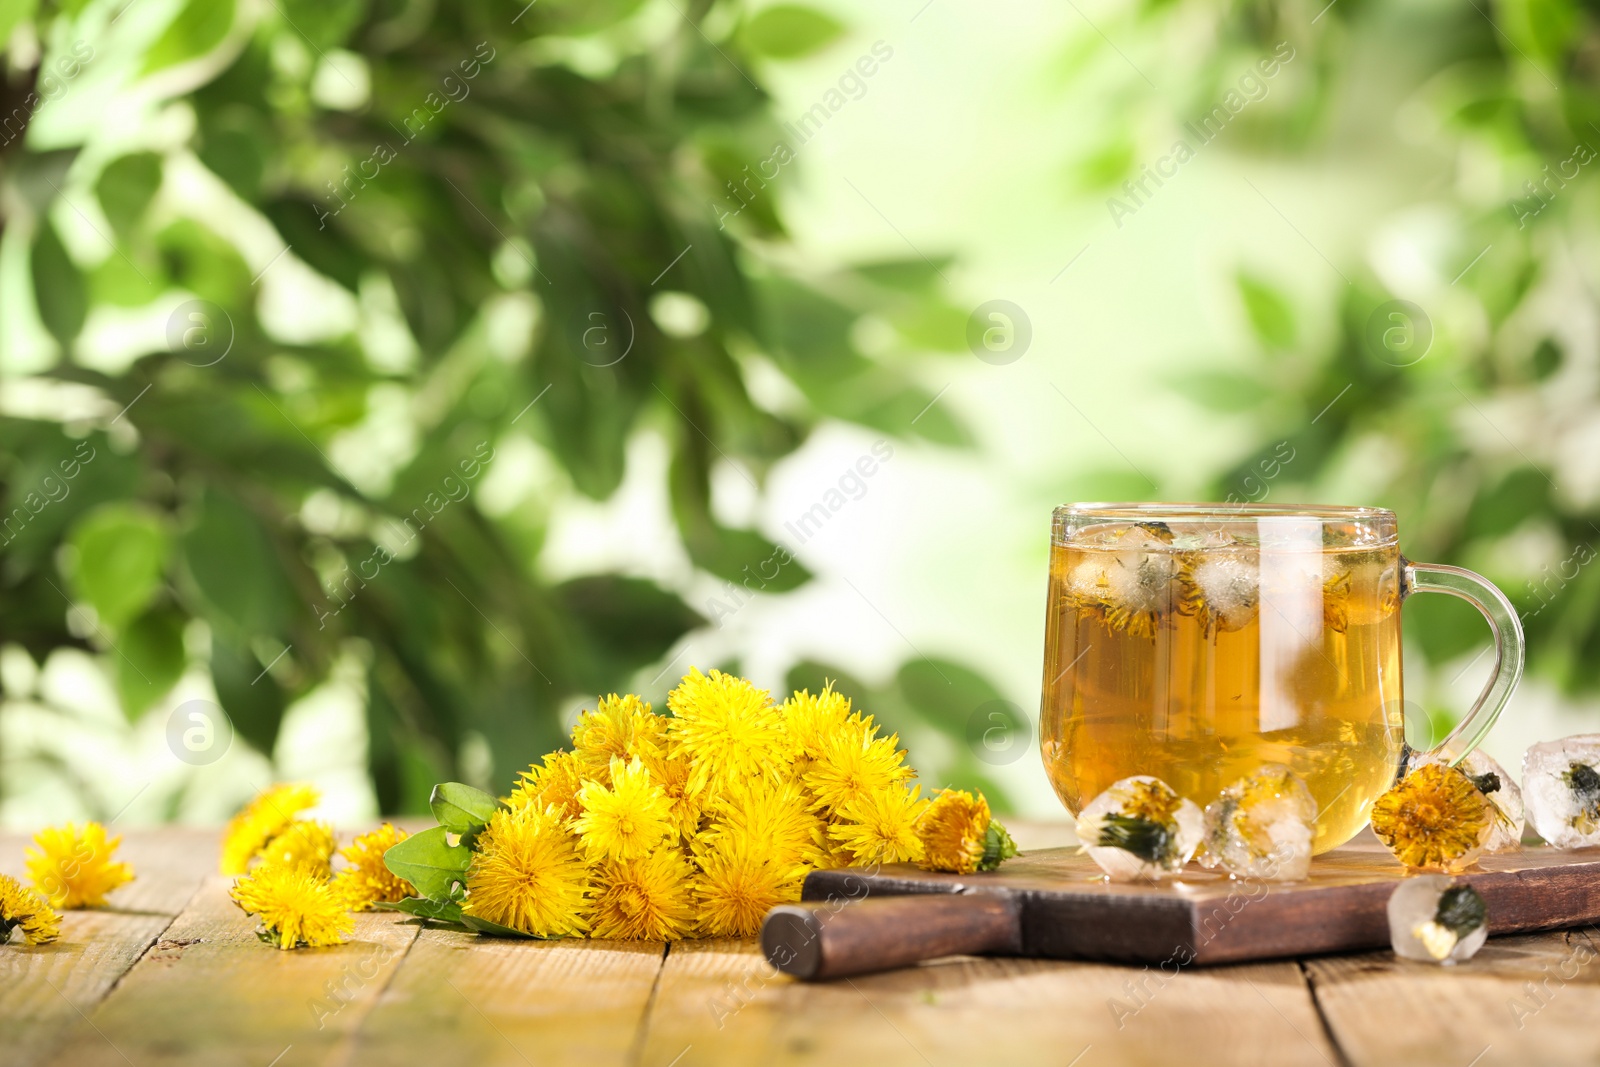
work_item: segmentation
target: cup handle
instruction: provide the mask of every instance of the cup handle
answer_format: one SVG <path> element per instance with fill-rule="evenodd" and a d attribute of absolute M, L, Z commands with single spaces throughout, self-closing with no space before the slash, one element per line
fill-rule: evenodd
<path fill-rule="evenodd" d="M 1525 656 L 1524 636 L 1519 616 L 1510 601 L 1494 584 L 1472 571 L 1453 566 L 1412 562 L 1402 558 L 1401 600 L 1416 592 L 1440 592 L 1463 599 L 1474 605 L 1489 622 L 1495 649 L 1495 660 L 1492 673 L 1473 706 L 1454 730 L 1428 753 L 1445 755 L 1453 766 L 1479 745 L 1496 721 L 1522 676 Z"/>

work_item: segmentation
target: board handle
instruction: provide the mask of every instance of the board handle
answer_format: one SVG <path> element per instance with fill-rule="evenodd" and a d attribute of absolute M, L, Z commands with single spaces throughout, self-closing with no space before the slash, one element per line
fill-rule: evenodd
<path fill-rule="evenodd" d="M 1016 902 L 991 893 L 956 893 L 874 897 L 853 903 L 811 902 L 777 906 L 767 913 L 761 932 L 762 949 L 768 961 L 780 972 L 804 980 L 837 978 L 896 968 L 948 955 L 1020 952 L 1020 914 Z"/>

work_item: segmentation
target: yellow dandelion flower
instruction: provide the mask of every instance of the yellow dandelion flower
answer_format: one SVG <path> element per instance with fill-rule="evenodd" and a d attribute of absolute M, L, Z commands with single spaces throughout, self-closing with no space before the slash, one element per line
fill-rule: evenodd
<path fill-rule="evenodd" d="M 871 731 L 871 717 L 858 712 L 852 713 L 850 700 L 835 691 L 830 682 L 820 694 L 813 696 L 806 690 L 796 691 L 781 707 L 784 728 L 793 746 L 803 757 L 814 758 L 821 750 L 824 740 L 851 724 L 853 729 Z"/>
<path fill-rule="evenodd" d="M 1003 826 L 993 820 L 986 798 L 980 793 L 975 797 L 966 791 L 946 789 L 936 794 L 917 820 L 916 832 L 924 847 L 924 855 L 919 865 L 930 870 L 967 874 L 982 870 L 995 870 L 1004 859 L 1017 855 L 1016 846 Z"/>
<path fill-rule="evenodd" d="M 41 894 L 23 886 L 15 879 L 0 873 L 0 944 L 7 942 L 16 928 L 21 928 L 24 940 L 31 945 L 47 944 L 58 939 L 60 918 Z"/>
<path fill-rule="evenodd" d="M 557 937 L 582 934 L 589 928 L 583 912 L 588 892 L 588 874 L 574 837 L 553 810 L 526 805 L 515 810 L 498 810 L 478 837 L 467 877 L 467 898 L 462 911 L 485 920 L 540 937 Z"/>
<path fill-rule="evenodd" d="M 621 696 L 612 694 L 601 699 L 596 710 L 582 712 L 573 729 L 572 738 L 575 755 L 587 766 L 589 775 L 605 780 L 613 756 L 625 761 L 652 755 L 665 746 L 665 719 L 653 713 L 649 704 L 632 694 Z"/>
<path fill-rule="evenodd" d="M 882 864 L 922 860 L 925 850 L 916 830 L 917 821 L 928 801 L 919 799 L 920 787 L 907 789 L 897 784 L 855 797 L 840 809 L 841 821 L 829 828 L 829 834 L 840 844 L 849 849 L 857 864 Z"/>
<path fill-rule="evenodd" d="M 338 853 L 350 864 L 339 871 L 332 882 L 335 892 L 348 910 L 358 911 L 365 910 L 376 903 L 393 903 L 417 894 L 414 887 L 388 870 L 384 862 L 384 854 L 390 847 L 406 839 L 408 834 L 387 822 L 378 828 L 358 836 Z"/>
<path fill-rule="evenodd" d="M 1133 781 L 1125 788 L 1126 796 L 1119 811 L 1122 815 L 1164 825 L 1171 823 L 1183 802 L 1182 798 L 1163 782 L 1155 779 Z"/>
<path fill-rule="evenodd" d="M 898 735 L 878 738 L 873 729 L 846 722 L 823 737 L 814 759 L 803 775 L 803 782 L 815 798 L 814 807 L 835 814 L 853 801 L 867 795 L 883 791 L 907 781 L 913 776 L 912 770 L 904 765 L 904 751 L 898 749 Z"/>
<path fill-rule="evenodd" d="M 1323 584 L 1323 620 L 1326 628 L 1342 634 L 1348 628 L 1350 613 L 1351 585 L 1351 575 L 1349 571 L 1343 571 L 1327 579 Z"/>
<path fill-rule="evenodd" d="M 716 846 L 725 840 L 781 864 L 810 863 L 814 865 L 827 859 L 821 844 L 823 822 L 809 810 L 799 784 L 791 780 L 779 782 L 769 779 L 756 779 L 729 787 L 713 806 L 711 824 L 695 843 L 702 847 Z"/>
<path fill-rule="evenodd" d="M 699 933 L 714 937 L 752 937 L 758 934 L 766 913 L 774 906 L 799 900 L 806 867 L 777 863 L 760 856 L 748 848 L 728 844 L 723 847 L 714 847 L 699 857 L 701 873 L 694 883 Z"/>
<path fill-rule="evenodd" d="M 534 764 L 523 776 L 506 801 L 511 808 L 532 806 L 541 811 L 554 806 L 562 819 L 571 819 L 581 814 L 583 808 L 577 796 L 584 784 L 584 763 L 574 752 L 557 751 L 546 755 L 539 764 Z"/>
<path fill-rule="evenodd" d="M 301 947 L 325 947 L 345 942 L 353 930 L 353 921 L 329 884 L 305 868 L 265 862 L 237 880 L 229 894 L 243 911 L 260 919 L 263 925 L 262 939 L 285 950 Z"/>
<path fill-rule="evenodd" d="M 610 776 L 612 784 L 610 788 L 597 781 L 586 782 L 579 795 L 584 810 L 573 825 L 590 857 L 623 860 L 642 857 L 673 832 L 670 806 L 662 789 L 651 782 L 648 772 L 638 758 L 626 764 L 618 757 L 612 761 Z"/>
<path fill-rule="evenodd" d="M 319 801 L 319 794 L 312 786 L 297 784 L 280 784 L 267 789 L 230 821 L 225 830 L 220 867 L 221 873 L 232 875 L 242 874 L 264 846 L 287 828 L 299 812 L 312 807 Z"/>
<path fill-rule="evenodd" d="M 28 874 L 34 885 L 56 909 L 104 906 L 108 893 L 135 878 L 130 864 L 111 860 L 122 838 L 107 838 L 105 826 L 91 820 L 80 829 L 74 824 L 43 829 L 33 839 L 39 850 L 30 847 L 26 851 Z"/>
<path fill-rule="evenodd" d="M 820 822 L 821 832 L 818 844 L 818 853 L 812 864 L 818 869 L 830 869 L 847 868 L 855 865 L 855 857 L 849 849 L 834 839 L 831 832 L 834 826 L 842 825 L 845 820 L 837 819 Z"/>
<path fill-rule="evenodd" d="M 307 820 L 296 820 L 270 841 L 259 853 L 263 859 L 281 866 L 302 867 L 324 881 L 332 876 L 331 862 L 336 844 L 331 826 L 325 823 Z"/>
<path fill-rule="evenodd" d="M 1371 815 L 1372 830 L 1397 858 L 1408 867 L 1455 872 L 1471 865 L 1478 858 L 1494 827 L 1494 806 L 1462 770 L 1443 764 L 1427 764 L 1410 773 L 1375 802 Z"/>
<path fill-rule="evenodd" d="M 684 839 L 691 839 L 697 832 L 710 795 L 709 789 L 694 790 L 691 781 L 692 763 L 685 754 L 659 750 L 655 753 L 642 756 L 641 760 L 652 782 L 661 789 L 668 804 L 671 822 L 676 832 Z"/>
<path fill-rule="evenodd" d="M 725 783 L 757 776 L 785 763 L 791 751 L 782 727 L 783 720 L 768 692 L 743 679 L 713 669 L 708 676 L 693 667 L 667 698 L 673 717 L 667 721 L 668 735 L 692 759 L 691 782 L 696 791 L 709 783 L 718 789 Z"/>
<path fill-rule="evenodd" d="M 604 860 L 595 865 L 590 927 L 593 937 L 638 940 L 676 940 L 687 936 L 694 923 L 693 890 L 694 868 L 677 849 L 661 848 L 648 855 L 625 861 Z"/>

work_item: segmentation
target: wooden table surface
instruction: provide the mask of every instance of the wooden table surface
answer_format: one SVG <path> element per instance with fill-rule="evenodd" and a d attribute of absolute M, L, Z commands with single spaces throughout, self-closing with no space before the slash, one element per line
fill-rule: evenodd
<path fill-rule="evenodd" d="M 660 943 L 501 941 L 415 925 L 394 913 L 362 914 L 351 944 L 325 950 L 277 951 L 256 940 L 255 924 L 226 897 L 230 880 L 216 875 L 217 834 L 210 830 L 127 831 L 122 852 L 139 874 L 108 909 L 65 913 L 60 943 L 42 947 L 0 945 L 0 1065 L 279 1067 L 428 1064 L 690 1067 L 715 1064 L 1047 1065 L 1405 1065 L 1592 1064 L 1600 1060 L 1600 942 L 1591 929 L 1494 939 L 1467 965 L 1443 968 L 1397 960 L 1388 952 L 1162 972 L 1114 965 L 1006 959 L 953 958 L 898 972 L 811 986 L 774 975 L 752 942 L 717 940 Z M 0 834 L 0 870 L 20 874 L 24 837 Z M 1024 847 L 1063 843 L 1065 828 L 1023 826 L 1016 833 Z"/>

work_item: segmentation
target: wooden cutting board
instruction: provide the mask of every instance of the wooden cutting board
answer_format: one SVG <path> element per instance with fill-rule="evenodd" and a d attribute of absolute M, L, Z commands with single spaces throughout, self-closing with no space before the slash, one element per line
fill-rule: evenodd
<path fill-rule="evenodd" d="M 1351 843 L 1314 859 L 1309 880 L 1300 884 L 1237 880 L 1192 866 L 1179 879 L 1155 884 L 1109 884 L 1091 860 L 1074 848 L 1043 849 L 1009 860 L 999 872 L 966 876 L 931 873 L 908 866 L 812 872 L 805 881 L 802 904 L 781 924 L 769 916 L 768 954 L 778 968 L 808 978 L 860 972 L 877 959 L 894 966 L 926 957 L 934 948 L 1018 955 L 1152 964 L 1212 964 L 1388 947 L 1387 901 L 1407 873 L 1368 831 Z M 1487 902 L 1491 935 L 1558 928 L 1600 921 L 1600 849 L 1560 851 L 1535 843 L 1518 852 L 1487 856 L 1462 877 L 1479 891 Z M 796 924 L 802 908 L 810 917 L 803 924 L 833 959 L 816 976 L 803 973 L 816 954 Z M 784 940 L 807 957 L 795 966 L 786 966 L 774 944 Z"/>

